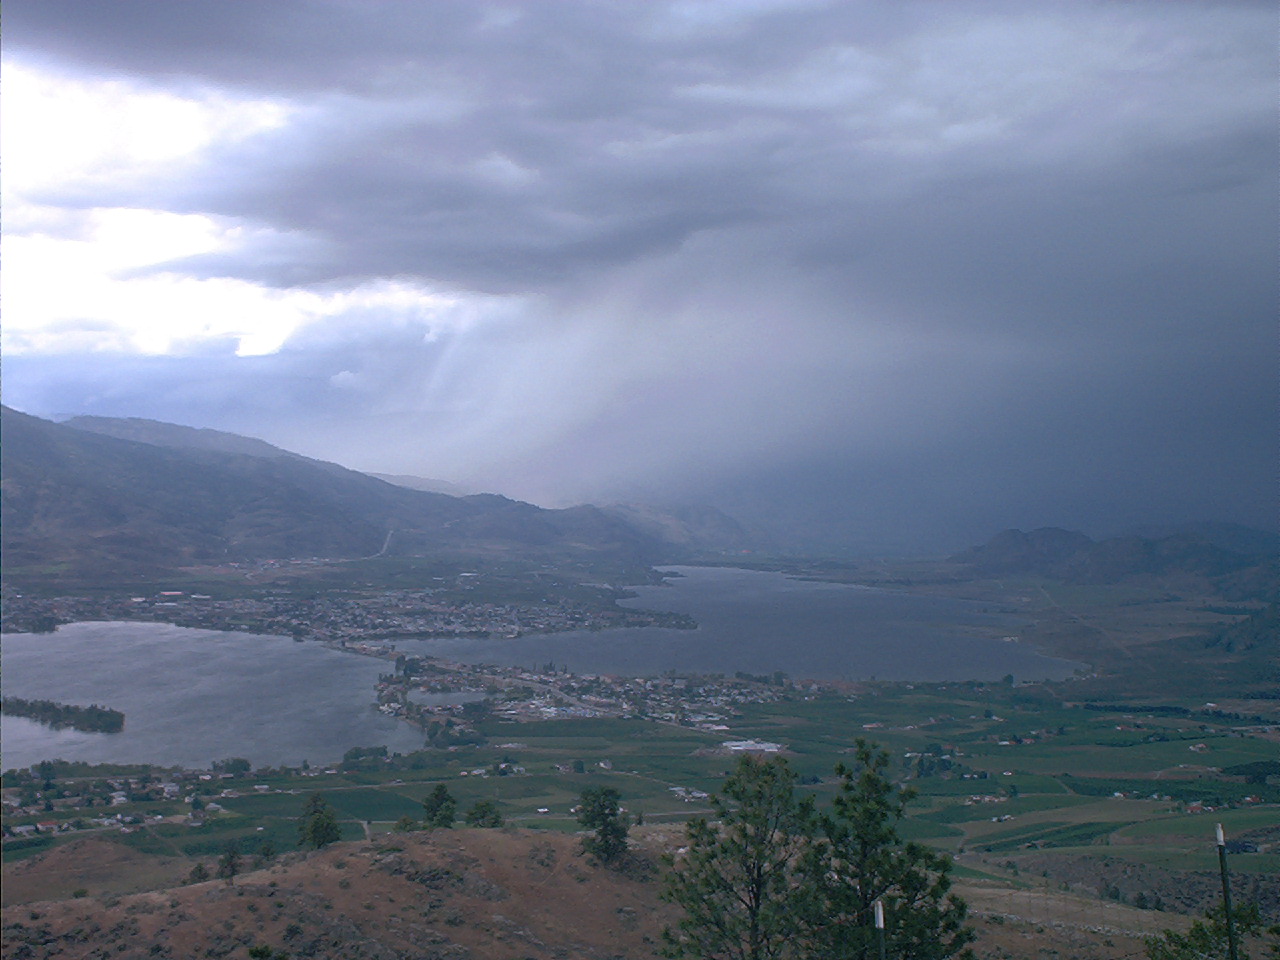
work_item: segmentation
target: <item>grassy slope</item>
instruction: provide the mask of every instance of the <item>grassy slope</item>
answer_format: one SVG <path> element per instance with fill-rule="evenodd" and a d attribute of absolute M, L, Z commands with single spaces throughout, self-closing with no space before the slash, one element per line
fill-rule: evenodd
<path fill-rule="evenodd" d="M 50 894 L 65 896 L 57 885 L 76 884 L 92 888 L 89 897 L 32 903 L 6 910 L 3 945 L 6 956 L 26 945 L 25 957 L 76 960 L 102 955 L 101 951 L 157 951 L 160 956 L 244 955 L 249 946 L 268 945 L 291 955 L 350 960 L 484 957 L 507 958 L 635 958 L 655 956 L 660 929 L 675 918 L 674 910 L 658 900 L 659 885 L 645 869 L 607 870 L 582 856 L 576 837 L 528 830 L 474 831 L 455 830 L 340 843 L 318 853 L 290 855 L 240 877 L 234 887 L 217 880 L 129 895 L 97 888 L 90 863 L 103 861 L 104 851 L 85 841 L 27 865 L 27 873 Z M 1037 957 L 1044 951 L 1089 960 L 1111 960 L 1137 953 L 1141 935 L 1182 921 L 1113 904 L 1100 905 L 1076 895 L 1012 888 L 977 877 L 962 884 L 961 890 L 974 904 L 980 956 Z M 651 862 L 679 838 L 672 828 L 644 828 L 637 838 L 637 864 Z M 115 858 L 116 875 L 154 883 L 175 870 L 166 861 L 125 863 Z"/>

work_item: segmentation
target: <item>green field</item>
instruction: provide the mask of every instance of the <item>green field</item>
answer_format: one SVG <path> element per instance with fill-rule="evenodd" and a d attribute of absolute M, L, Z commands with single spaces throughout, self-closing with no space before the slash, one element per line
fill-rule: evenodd
<path fill-rule="evenodd" d="M 795 693 L 782 702 L 737 705 L 724 733 L 643 720 L 583 719 L 523 723 L 487 721 L 479 727 L 487 743 L 351 765 L 333 774 L 259 770 L 241 779 L 205 781 L 194 787 L 224 808 L 201 827 L 185 823 L 186 804 L 149 802 L 110 808 L 125 816 L 165 815 L 173 821 L 102 833 L 141 851 L 164 856 L 217 858 L 232 840 L 251 858 L 266 845 L 279 854 L 297 847 L 297 822 L 309 795 L 318 791 L 334 807 L 347 840 L 390 831 L 403 818 L 421 818 L 423 798 L 442 782 L 456 799 L 459 820 L 476 800 L 492 800 L 510 825 L 557 831 L 580 830 L 571 809 L 588 786 L 616 788 L 628 813 L 649 823 L 671 823 L 711 811 L 708 801 L 675 791 L 714 793 L 737 761 L 720 743 L 753 738 L 781 743 L 805 790 L 823 807 L 837 788 L 836 765 L 850 761 L 858 739 L 873 740 L 890 752 L 893 776 L 915 791 L 901 835 L 962 856 L 958 876 L 1019 882 L 1010 872 L 1026 856 L 1049 878 L 1045 857 L 1091 858 L 1171 871 L 1209 872 L 1217 868 L 1212 826 L 1221 821 L 1228 837 L 1274 841 L 1280 822 L 1280 783 L 1249 784 L 1218 772 L 1225 766 L 1275 758 L 1277 745 L 1247 723 L 1200 714 L 1193 699 L 1150 711 L 1085 709 L 1065 701 L 1071 687 L 1030 689 L 1002 684 L 883 684 L 853 695 Z M 1280 853 L 1233 854 L 1233 871 L 1258 879 L 1280 873 Z M 74 837 L 74 833 L 6 841 L 5 860 L 22 859 Z M 34 817 L 10 818 L 9 824 L 73 816 L 60 810 Z M 509 775 L 494 774 L 500 762 L 520 767 Z"/>

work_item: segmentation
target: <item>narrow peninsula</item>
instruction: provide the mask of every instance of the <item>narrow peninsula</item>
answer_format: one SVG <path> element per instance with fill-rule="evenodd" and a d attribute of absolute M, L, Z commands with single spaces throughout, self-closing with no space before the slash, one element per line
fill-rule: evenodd
<path fill-rule="evenodd" d="M 77 730 L 89 732 L 118 733 L 123 729 L 125 716 L 122 712 L 95 704 L 87 707 L 60 703 L 48 700 L 30 700 L 14 697 L 6 697 L 0 703 L 0 710 L 3 714 L 25 717 L 58 729 L 70 727 Z"/>

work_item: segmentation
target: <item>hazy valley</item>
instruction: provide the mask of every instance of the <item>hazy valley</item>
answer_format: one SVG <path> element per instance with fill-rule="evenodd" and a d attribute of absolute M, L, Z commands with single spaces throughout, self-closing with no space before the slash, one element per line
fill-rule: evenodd
<path fill-rule="evenodd" d="M 81 641 L 79 659 L 130 655 L 130 621 L 236 631 L 247 652 L 271 634 L 326 645 L 379 682 L 340 680 L 354 715 L 375 709 L 401 747 L 359 742 L 307 746 L 311 769 L 298 757 L 227 768 L 66 758 L 5 775 L 6 945 L 18 956 L 94 956 L 102 944 L 157 945 L 170 956 L 277 950 L 288 956 L 506 956 L 650 956 L 675 913 L 657 900 L 662 855 L 680 844 L 680 824 L 718 790 L 739 750 L 787 758 L 820 803 L 833 791 L 832 769 L 863 735 L 891 748 L 894 778 L 919 791 L 903 830 L 953 856 L 985 956 L 1021 956 L 1049 948 L 1077 956 L 1120 957 L 1214 903 L 1211 822 L 1224 821 L 1232 838 L 1238 894 L 1272 914 L 1280 905 L 1277 655 L 1277 537 L 1237 526 L 1202 524 L 1099 540 L 1063 530 L 1008 531 L 947 559 L 830 561 L 775 556 L 730 518 L 709 508 L 587 507 L 550 511 L 498 497 L 411 490 L 244 438 L 146 421 L 49 422 L 4 410 L 5 611 L 12 676 L 25 676 L 12 631 L 43 631 L 22 641 L 57 656 L 60 624 L 113 620 L 121 641 Z M 752 666 L 750 643 L 769 649 L 783 633 L 817 643 L 806 615 L 867 634 L 887 654 L 904 642 L 925 644 L 899 681 L 892 666 L 807 669 L 796 656 Z M 582 854 L 571 809 L 578 793 L 608 785 L 634 818 L 629 866 L 622 874 Z M 713 640 L 719 609 L 743 611 L 719 630 L 742 651 L 711 670 L 565 668 L 611 646 L 653 645 L 664 634 L 684 655 Z M 464 807 L 492 799 L 506 826 L 500 831 L 420 834 L 423 799 L 444 783 Z M 315 854 L 293 853 L 304 797 L 319 792 L 335 804 L 342 841 Z M 196 867 L 210 873 L 230 842 L 248 859 L 242 880 L 181 882 Z M 578 883 L 590 886 L 592 911 L 568 923 L 545 897 L 571 899 Z M 929 680 L 925 664 L 985 643 L 947 680 Z M 196 632 L 167 640 L 179 658 L 214 665 Z M 1065 658 L 1067 680 L 1009 658 L 1025 651 Z M 272 646 L 270 673 L 294 673 L 303 650 Z M 929 608 L 915 641 L 891 624 Z M 99 667 L 107 697 L 131 667 Z M 52 678 L 19 695 L 58 701 Z M 92 758 L 103 733 L 74 733 Z M 255 715 L 227 689 L 221 709 Z M 141 707 L 134 724 L 165 723 Z M 305 695 L 291 713 L 327 702 Z"/>

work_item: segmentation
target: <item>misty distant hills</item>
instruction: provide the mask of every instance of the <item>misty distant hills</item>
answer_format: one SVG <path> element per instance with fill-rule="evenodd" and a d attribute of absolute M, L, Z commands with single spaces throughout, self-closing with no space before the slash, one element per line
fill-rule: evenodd
<path fill-rule="evenodd" d="M 177 565 L 265 559 L 450 553 L 523 558 L 577 557 L 652 562 L 670 553 L 668 546 L 592 506 L 550 511 L 495 495 L 457 497 L 399 487 L 337 465 L 302 457 L 249 438 L 146 421 L 80 417 L 76 424 L 56 424 L 3 407 L 3 476 L 2 493 L 4 562 L 7 569 L 96 571 L 165 569 Z"/>
<path fill-rule="evenodd" d="M 749 552 L 763 548 L 760 538 L 751 534 L 736 520 L 714 507 L 706 506 L 686 506 L 664 507 L 634 503 L 624 504 L 619 503 L 600 506 L 604 513 L 661 542 L 693 552 Z"/>
<path fill-rule="evenodd" d="M 1146 525 L 1131 531 L 1132 535 L 1146 539 L 1159 540 L 1175 537 L 1193 538 L 1242 556 L 1280 556 L 1280 534 L 1269 532 L 1235 524 L 1218 522 L 1197 522 L 1184 524 Z"/>
<path fill-rule="evenodd" d="M 453 496 L 465 496 L 480 492 L 473 489 L 466 489 L 462 485 L 445 481 L 411 475 L 375 473 L 369 475 L 394 485 L 431 492 L 447 494 Z"/>
<path fill-rule="evenodd" d="M 1242 585 L 1255 581 L 1260 585 L 1274 579 L 1275 562 L 1280 555 L 1280 536 L 1229 524 L 1192 524 L 1158 530 L 1163 535 L 1151 537 L 1129 535 L 1096 541 L 1083 534 L 1056 528 L 1043 528 L 1031 531 L 1005 530 L 986 543 L 958 553 L 951 560 L 969 565 L 976 573 L 989 576 L 1042 575 L 1079 583 L 1112 583 L 1135 577 L 1189 575 L 1233 581 Z"/>
<path fill-rule="evenodd" d="M 736 520 L 714 507 L 703 505 L 687 505 L 665 506 L 635 503 L 595 504 L 600 511 L 652 539 L 680 551 L 696 553 L 726 553 L 749 552 L 766 549 L 764 537 L 750 533 Z M 475 494 L 457 484 L 409 475 L 371 473 L 374 477 L 402 487 L 461 496 Z"/>
<path fill-rule="evenodd" d="M 206 428 L 195 428 L 141 418 L 116 418 L 85 415 L 62 421 L 65 426 L 110 437 L 177 449 L 201 450 L 260 457 L 288 457 L 307 459 L 258 439 Z"/>
<path fill-rule="evenodd" d="M 969 548 L 956 555 L 952 559 L 972 566 L 976 572 L 987 574 L 1031 573 L 1052 575 L 1061 569 L 1063 564 L 1092 545 L 1094 541 L 1082 533 L 1055 528 L 1042 528 L 1029 532 L 1013 529 L 1002 531 L 985 544 Z"/>
<path fill-rule="evenodd" d="M 45 572 L 159 571 L 183 565 L 285 558 L 460 555 L 531 559 L 605 559 L 636 564 L 761 549 L 760 540 L 718 509 L 620 504 L 550 510 L 489 493 L 458 496 L 401 485 L 277 448 L 258 439 L 148 420 L 80 417 L 60 425 L 3 407 L 2 544 L 6 571 Z M 1243 597 L 1275 594 L 1280 553 L 1280 536 L 1229 524 L 1194 524 L 1099 540 L 1063 529 L 1009 530 L 952 558 L 984 576 L 1043 575 L 1081 583 L 1115 582 L 1133 577 L 1205 576 Z"/>

